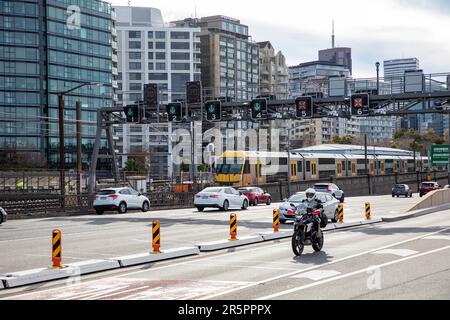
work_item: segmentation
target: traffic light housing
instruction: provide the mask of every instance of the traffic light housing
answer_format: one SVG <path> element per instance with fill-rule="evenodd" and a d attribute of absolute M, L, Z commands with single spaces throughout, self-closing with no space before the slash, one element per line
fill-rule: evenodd
<path fill-rule="evenodd" d="M 144 87 L 144 101 L 146 108 L 151 108 L 156 109 L 158 104 L 158 88 L 157 84 L 152 83 L 154 84 L 145 84 Z"/>
<path fill-rule="evenodd" d="M 351 96 L 351 112 L 353 116 L 363 116 L 368 114 L 369 113 L 370 101 L 369 94 L 356 94 Z"/>
<path fill-rule="evenodd" d="M 202 89 L 201 82 L 199 81 L 194 81 L 190 82 L 186 82 L 186 100 L 187 104 L 193 104 L 202 103 Z"/>
<path fill-rule="evenodd" d="M 303 96 L 305 97 L 300 97 L 296 98 L 295 102 L 296 110 L 296 117 L 299 118 L 304 118 L 313 117 L 314 114 L 316 114 L 316 111 L 313 104 L 313 98 L 310 96 Z"/>
<path fill-rule="evenodd" d="M 267 99 L 263 98 L 259 98 L 257 99 L 253 99 L 251 102 L 251 113 L 252 119 L 256 119 L 256 120 L 264 118 L 264 114 L 268 113 L 267 112 Z"/>
<path fill-rule="evenodd" d="M 168 117 L 168 121 L 172 122 L 173 121 L 181 121 L 182 115 L 182 103 L 180 102 L 175 102 L 167 104 L 167 108 L 166 106 Z"/>
<path fill-rule="evenodd" d="M 136 105 L 128 105 L 123 107 L 126 118 L 126 122 L 131 123 L 138 123 L 139 121 L 139 105 L 135 104 Z"/>
<path fill-rule="evenodd" d="M 212 100 L 214 101 L 208 101 L 205 103 L 205 107 L 208 121 L 220 121 L 221 119 L 221 101 L 217 100 Z"/>

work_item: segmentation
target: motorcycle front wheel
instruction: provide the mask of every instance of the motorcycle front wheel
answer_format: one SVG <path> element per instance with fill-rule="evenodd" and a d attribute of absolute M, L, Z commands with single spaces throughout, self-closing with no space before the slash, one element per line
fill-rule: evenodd
<path fill-rule="evenodd" d="M 304 235 L 302 231 L 295 231 L 292 237 L 292 249 L 293 251 L 296 256 L 301 256 L 303 252 L 304 248 Z"/>
<path fill-rule="evenodd" d="M 324 242 L 324 236 L 322 231 L 320 231 L 322 236 L 321 237 L 318 241 L 314 242 L 312 246 L 313 248 L 316 252 L 320 252 L 322 250 Z"/>

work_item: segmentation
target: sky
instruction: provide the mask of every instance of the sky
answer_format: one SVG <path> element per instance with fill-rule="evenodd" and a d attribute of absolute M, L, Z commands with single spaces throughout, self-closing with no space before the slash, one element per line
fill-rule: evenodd
<path fill-rule="evenodd" d="M 132 6 L 154 7 L 161 10 L 165 22 L 191 17 L 198 16 L 223 15 L 239 19 L 241 23 L 249 26 L 249 33 L 254 41 L 270 41 L 276 50 L 281 50 L 285 56 L 289 66 L 318 59 L 318 50 L 331 47 L 331 38 L 332 20 L 335 21 L 336 46 L 351 47 L 353 62 L 353 78 L 376 77 L 375 62 L 392 59 L 416 57 L 420 60 L 420 67 L 427 73 L 450 72 L 450 0 L 303 0 L 146 0 L 130 0 Z M 128 5 L 129 0 L 105 0 L 115 5 Z"/>

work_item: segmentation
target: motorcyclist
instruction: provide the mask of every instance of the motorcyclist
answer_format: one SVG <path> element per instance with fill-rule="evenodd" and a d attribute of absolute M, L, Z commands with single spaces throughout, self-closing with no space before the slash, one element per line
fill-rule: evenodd
<path fill-rule="evenodd" d="M 306 199 L 302 202 L 307 204 L 307 213 L 312 212 L 318 209 L 322 209 L 323 207 L 321 201 L 317 198 L 315 189 L 309 188 L 311 189 L 306 190 Z M 321 237 L 321 233 L 319 232 L 321 220 L 321 216 L 315 216 L 314 223 L 314 230 L 316 231 L 316 235 L 320 238 Z"/>

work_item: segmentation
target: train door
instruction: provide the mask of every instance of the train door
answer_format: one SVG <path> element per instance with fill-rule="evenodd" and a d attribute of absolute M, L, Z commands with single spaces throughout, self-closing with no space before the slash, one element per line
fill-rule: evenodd
<path fill-rule="evenodd" d="M 262 175 L 262 164 L 261 160 L 257 160 L 255 166 L 255 172 L 256 182 L 257 184 L 261 184 L 264 183 L 264 177 Z"/>
<path fill-rule="evenodd" d="M 317 161 L 311 161 L 311 177 L 313 180 L 318 178 L 318 172 Z"/>
<path fill-rule="evenodd" d="M 370 174 L 373 175 L 375 174 L 375 170 L 374 166 L 375 168 L 374 164 L 375 164 L 373 160 L 370 160 Z"/>
<path fill-rule="evenodd" d="M 356 175 L 357 177 L 357 161 L 351 161 L 351 176 L 355 177 Z"/>
<path fill-rule="evenodd" d="M 385 160 L 381 160 L 383 161 L 380 161 L 381 165 L 381 174 L 384 175 L 385 175 Z"/>
<path fill-rule="evenodd" d="M 297 181 L 297 169 L 298 169 L 297 165 L 297 161 L 291 161 L 290 165 L 291 167 L 291 181 Z"/>
<path fill-rule="evenodd" d="M 241 185 L 251 185 L 253 181 L 251 172 L 251 168 L 249 159 L 247 158 L 244 163 L 243 176 L 242 182 Z"/>
<path fill-rule="evenodd" d="M 337 163 L 336 168 L 337 166 L 337 175 L 338 177 L 342 177 L 342 161 L 337 160 L 339 161 L 335 162 Z"/>

